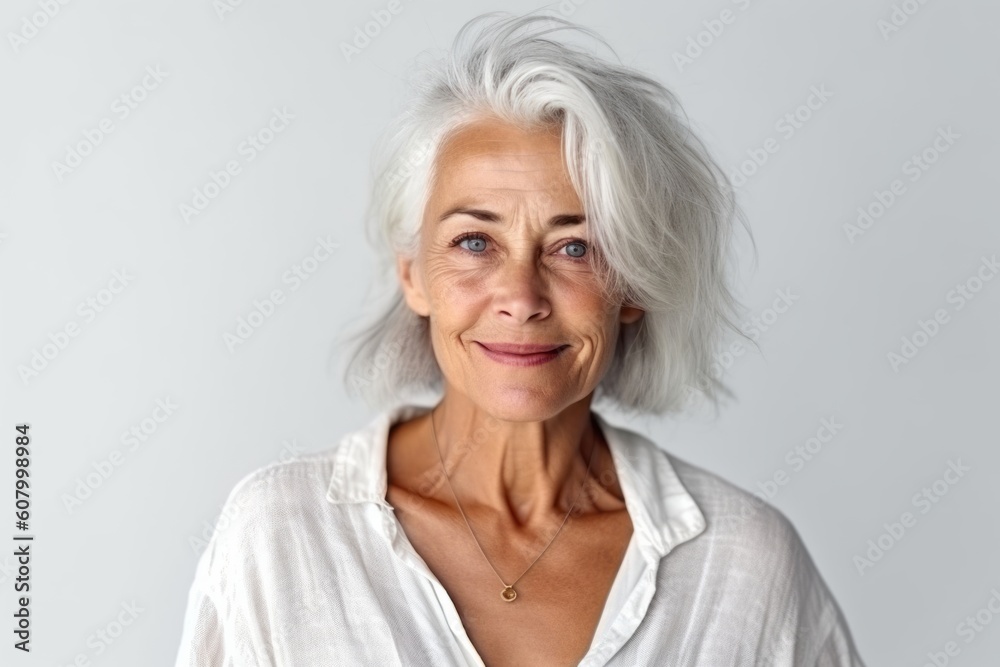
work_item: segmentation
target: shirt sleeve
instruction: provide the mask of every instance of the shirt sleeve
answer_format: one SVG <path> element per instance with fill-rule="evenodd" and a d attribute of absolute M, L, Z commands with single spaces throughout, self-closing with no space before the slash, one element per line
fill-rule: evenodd
<path fill-rule="evenodd" d="M 845 620 L 839 610 L 835 609 L 835 620 L 830 630 L 818 651 L 814 667 L 866 667 L 859 655 L 853 641 Z"/>
<path fill-rule="evenodd" d="M 775 667 L 865 667 L 854 644 L 846 618 L 797 531 L 784 515 L 777 514 L 778 522 L 789 548 L 778 562 L 777 571 L 781 573 L 780 580 L 772 580 L 771 587 L 779 588 L 783 593 L 778 596 L 776 608 L 784 608 L 782 628 L 778 641 L 772 649 L 771 660 L 765 660 L 764 664 Z"/>
<path fill-rule="evenodd" d="M 242 479 L 229 494 L 208 544 L 198 560 L 194 580 L 189 590 L 180 644 L 174 667 L 233 667 L 238 664 L 246 664 L 245 648 L 238 645 L 233 622 L 238 615 L 231 596 L 225 593 L 233 587 L 232 577 L 239 577 L 239 568 L 234 568 L 231 557 L 234 539 L 239 552 L 240 540 L 248 522 L 244 490 L 250 486 L 251 475 Z"/>
<path fill-rule="evenodd" d="M 818 642 L 813 643 L 811 652 L 815 657 L 811 659 L 806 658 L 801 664 L 813 667 L 865 667 L 858 653 L 845 617 L 825 581 L 816 568 L 810 556 L 803 546 L 801 551 L 804 569 L 809 573 L 809 584 L 810 594 L 806 597 L 814 601 L 808 606 L 823 607 L 823 612 L 819 614 L 826 621 L 819 624 Z"/>
<path fill-rule="evenodd" d="M 232 667 L 234 663 L 225 646 L 223 627 L 220 621 L 218 608 L 215 601 L 202 584 L 199 577 L 197 577 L 189 592 L 187 610 L 185 616 L 181 640 L 175 667 Z"/>
<path fill-rule="evenodd" d="M 270 667 L 275 663 L 270 648 L 271 640 L 266 623 L 268 612 L 256 573 L 260 565 L 257 561 L 258 553 L 265 553 L 270 534 L 260 531 L 262 507 L 267 507 L 265 494 L 268 485 L 257 471 L 241 479 L 230 493 L 206 548 L 198 560 L 194 580 L 189 591 L 187 605 L 175 667 Z"/>

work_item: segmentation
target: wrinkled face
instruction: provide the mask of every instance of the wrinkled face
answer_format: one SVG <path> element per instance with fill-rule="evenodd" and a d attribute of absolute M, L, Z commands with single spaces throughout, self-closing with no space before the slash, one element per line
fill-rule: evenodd
<path fill-rule="evenodd" d="M 424 213 L 416 258 L 398 257 L 398 272 L 407 303 L 417 314 L 428 317 L 434 352 L 445 379 L 445 391 L 459 391 L 492 416 L 513 421 L 545 420 L 593 392 L 610 363 L 621 324 L 638 321 L 643 311 L 607 299 L 585 255 L 594 252 L 583 208 L 563 164 L 559 126 L 526 130 L 499 120 L 486 118 L 451 135 L 437 155 L 437 172 Z M 519 346 L 536 346 L 537 352 Z"/>

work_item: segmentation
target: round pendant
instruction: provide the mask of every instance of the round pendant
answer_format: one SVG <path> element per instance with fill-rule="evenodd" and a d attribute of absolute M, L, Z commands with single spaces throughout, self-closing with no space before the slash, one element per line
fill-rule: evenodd
<path fill-rule="evenodd" d="M 507 586 L 501 593 L 502 599 L 507 602 L 511 602 L 517 597 L 517 593 L 511 586 Z"/>

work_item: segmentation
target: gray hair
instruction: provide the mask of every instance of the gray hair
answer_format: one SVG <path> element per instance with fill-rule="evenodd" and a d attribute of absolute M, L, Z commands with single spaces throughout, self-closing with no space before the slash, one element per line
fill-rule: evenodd
<path fill-rule="evenodd" d="M 615 53 L 596 33 L 556 16 L 533 13 L 520 16 L 495 11 L 470 20 L 458 32 L 450 55 L 417 68 L 413 77 L 413 96 L 375 145 L 366 235 L 378 254 L 381 303 L 347 343 L 353 349 L 343 378 L 350 392 L 380 406 L 413 390 L 440 390 L 443 378 L 431 347 L 428 318 L 417 315 L 406 305 L 394 271 L 396 253 L 412 257 L 418 248 L 419 230 L 433 177 L 436 152 L 453 131 L 486 115 L 526 125 L 560 124 L 563 150 L 570 179 L 582 202 L 592 237 L 606 270 L 600 273 L 609 292 L 646 311 L 640 321 L 622 326 L 609 369 L 595 390 L 595 400 L 608 399 L 624 411 L 660 414 L 682 410 L 697 390 L 718 406 L 718 393 L 732 395 L 713 370 L 713 356 L 726 327 L 747 338 L 733 322 L 739 305 L 729 287 L 730 244 L 735 219 L 746 225 L 729 179 L 694 133 L 676 96 L 659 83 L 630 67 L 600 59 L 585 50 L 549 39 L 548 34 L 565 29 L 593 38 Z"/>

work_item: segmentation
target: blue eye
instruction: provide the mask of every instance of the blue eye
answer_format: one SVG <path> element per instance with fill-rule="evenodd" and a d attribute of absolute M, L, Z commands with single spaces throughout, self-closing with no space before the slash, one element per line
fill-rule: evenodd
<path fill-rule="evenodd" d="M 476 254 L 481 254 L 486 248 L 486 241 L 483 237 L 475 235 L 468 235 L 461 238 L 457 241 L 457 245 Z M 468 246 L 464 245 L 468 242 Z"/>
<path fill-rule="evenodd" d="M 485 255 L 488 249 L 488 238 L 479 233 L 466 233 L 453 240 L 450 245 L 457 246 L 467 253 L 475 255 Z M 589 248 L 586 242 L 579 240 L 566 242 L 559 250 L 566 250 L 566 256 L 572 260 L 580 262 L 587 261 L 585 256 Z"/>

